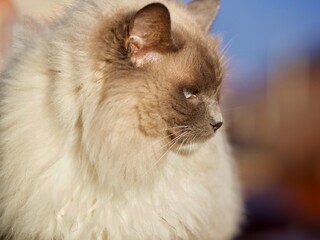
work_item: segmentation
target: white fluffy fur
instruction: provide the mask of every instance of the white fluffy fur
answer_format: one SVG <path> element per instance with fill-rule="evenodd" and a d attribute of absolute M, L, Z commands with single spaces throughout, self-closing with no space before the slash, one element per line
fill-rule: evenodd
<path fill-rule="evenodd" d="M 106 13 L 120 9 L 146 5 L 150 1 L 142 0 L 132 3 L 128 1 L 97 0 L 93 3 L 83 3 L 71 13 L 69 22 L 63 22 L 54 27 L 52 33 L 47 34 L 32 43 L 22 56 L 17 56 L 9 70 L 3 74 L 1 80 L 4 84 L 1 99 L 0 143 L 1 151 L 0 186 L 0 232 L 12 234 L 14 240 L 39 239 L 43 240 L 140 239 L 203 239 L 224 240 L 229 239 L 237 232 L 241 213 L 241 201 L 237 181 L 234 176 L 232 158 L 222 129 L 210 141 L 198 147 L 194 154 L 188 156 L 178 155 L 172 151 L 162 153 L 159 139 L 149 139 L 137 131 L 130 118 L 130 109 L 138 100 L 132 96 L 120 97 L 106 106 L 105 125 L 94 118 L 101 113 L 95 108 L 97 100 L 95 95 L 99 90 L 98 72 L 93 72 L 90 68 L 90 58 L 83 45 L 84 39 L 92 24 L 96 24 L 98 11 Z M 176 1 L 165 2 L 170 10 L 173 21 L 192 29 L 193 23 L 188 15 L 178 7 Z M 54 84 L 48 76 L 49 72 L 54 70 L 50 66 L 59 66 L 66 70 Z M 76 131 L 80 112 L 83 118 L 83 132 Z M 74 94 L 75 87 L 80 84 L 82 88 L 80 97 Z M 122 168 L 126 168 L 125 177 Z M 69 37 L 66 42 L 64 36 Z"/>

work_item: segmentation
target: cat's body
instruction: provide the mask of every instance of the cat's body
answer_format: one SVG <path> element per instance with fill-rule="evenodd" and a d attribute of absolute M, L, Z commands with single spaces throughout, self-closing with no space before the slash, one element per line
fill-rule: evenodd
<path fill-rule="evenodd" d="M 182 4 L 174 1 L 161 1 L 168 7 L 171 18 L 174 43 L 170 43 L 172 37 L 161 36 L 161 42 L 144 49 L 136 39 L 139 34 L 138 20 L 153 11 L 159 13 L 160 29 L 168 24 L 166 9 L 160 5 L 153 5 L 140 14 L 133 14 L 152 1 L 146 0 L 132 1 L 110 1 L 96 0 L 86 2 L 72 10 L 68 19 L 63 20 L 46 33 L 31 42 L 27 50 L 16 58 L 1 78 L 0 139 L 1 162 L 0 175 L 0 233 L 16 240 L 37 239 L 41 240 L 142 239 L 201 239 L 228 240 L 237 232 L 241 213 L 241 200 L 228 144 L 225 139 L 224 130 L 220 129 L 212 136 L 211 130 L 201 129 L 200 133 L 189 131 L 193 138 L 183 139 L 189 133 L 181 134 L 188 125 L 189 117 L 184 105 L 191 109 L 195 105 L 201 120 L 193 119 L 193 126 L 205 120 L 210 109 L 217 109 L 217 104 L 200 95 L 185 103 L 170 90 L 173 86 L 180 86 L 182 80 L 198 73 L 196 69 L 202 69 L 204 79 L 212 79 L 211 66 L 215 76 L 220 77 L 218 62 L 217 43 L 215 39 L 208 40 Z M 192 56 L 203 52 L 203 62 Z M 212 40 L 210 47 L 196 44 Z M 214 52 L 213 56 L 205 57 L 208 49 Z M 134 36 L 121 40 L 122 34 L 134 35 Z M 170 83 L 163 83 L 157 79 L 170 79 Z M 169 40 L 161 49 L 156 47 Z M 172 97 L 176 102 L 167 104 Z M 212 91 L 216 95 L 217 83 Z M 200 142 L 190 143 L 198 138 Z"/>

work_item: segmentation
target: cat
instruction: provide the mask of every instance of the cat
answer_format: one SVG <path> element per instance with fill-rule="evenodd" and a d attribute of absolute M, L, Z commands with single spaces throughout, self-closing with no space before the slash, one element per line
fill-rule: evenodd
<path fill-rule="evenodd" d="M 240 189 L 230 149 L 226 137 L 219 106 L 221 85 L 225 73 L 222 54 L 219 50 L 219 38 L 209 34 L 209 29 L 218 12 L 219 0 L 195 0 L 187 4 L 176 1 L 162 0 L 155 2 L 148 0 L 127 1 L 123 0 L 88 0 L 75 2 L 67 11 L 66 16 L 25 43 L 26 47 L 11 59 L 1 77 L 0 126 L 0 233 L 8 239 L 23 240 L 160 239 L 204 239 L 223 240 L 232 239 L 238 232 L 243 213 Z"/>

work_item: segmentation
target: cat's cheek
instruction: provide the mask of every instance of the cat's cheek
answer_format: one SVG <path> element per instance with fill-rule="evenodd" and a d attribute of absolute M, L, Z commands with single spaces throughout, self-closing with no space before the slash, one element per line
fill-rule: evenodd
<path fill-rule="evenodd" d="M 147 136 L 152 137 L 157 137 L 162 136 L 166 128 L 166 124 L 165 123 L 159 114 L 155 111 L 155 107 L 150 106 L 146 108 L 146 106 L 142 107 L 137 107 L 138 114 L 139 128 L 140 131 Z"/>

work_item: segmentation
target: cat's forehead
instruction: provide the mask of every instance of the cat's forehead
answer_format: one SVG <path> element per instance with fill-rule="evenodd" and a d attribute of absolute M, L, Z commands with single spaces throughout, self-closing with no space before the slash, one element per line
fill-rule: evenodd
<path fill-rule="evenodd" d="M 221 73 L 223 72 L 221 60 L 216 50 L 216 46 L 210 43 L 209 41 L 204 43 L 199 41 L 199 42 L 193 41 L 195 42 L 186 43 L 183 49 L 177 53 L 173 55 L 169 56 L 169 58 L 165 60 L 168 70 L 172 80 L 176 85 L 187 86 L 194 88 L 207 89 L 209 90 L 214 88 L 221 83 L 223 77 Z"/>

